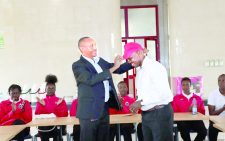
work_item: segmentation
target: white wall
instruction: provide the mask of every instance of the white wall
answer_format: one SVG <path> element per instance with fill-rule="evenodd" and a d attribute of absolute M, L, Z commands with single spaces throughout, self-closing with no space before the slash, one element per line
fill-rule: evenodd
<path fill-rule="evenodd" d="M 59 81 L 57 84 L 57 95 L 76 95 L 76 86 L 72 70 L 72 63 L 80 57 L 80 54 L 77 47 L 77 42 L 80 37 L 85 36 L 90 36 L 96 39 L 100 55 L 109 61 L 113 61 L 114 55 L 121 52 L 120 21 L 120 0 L 115 0 L 111 1 L 99 0 L 92 1 L 86 0 L 68 0 L 64 1 L 60 0 L 41 0 L 37 1 L 31 0 L 22 0 L 18 1 L 6 0 L 0 0 L 0 33 L 3 33 L 5 41 L 5 47 L 0 50 L 0 91 L 6 92 L 9 86 L 13 83 L 17 83 L 22 86 L 26 84 L 29 88 L 35 83 L 39 85 L 43 83 L 46 75 L 50 73 L 57 75 Z"/>
<path fill-rule="evenodd" d="M 225 1 L 223 0 L 168 0 L 169 22 L 169 27 L 170 49 L 171 76 L 203 76 L 204 82 L 204 94 L 203 98 L 207 98 L 209 92 L 218 87 L 217 84 L 217 79 L 220 74 L 225 72 L 225 66 L 215 67 L 206 67 L 204 64 L 206 60 L 219 59 L 225 62 L 225 27 L 224 29 L 225 21 Z"/>

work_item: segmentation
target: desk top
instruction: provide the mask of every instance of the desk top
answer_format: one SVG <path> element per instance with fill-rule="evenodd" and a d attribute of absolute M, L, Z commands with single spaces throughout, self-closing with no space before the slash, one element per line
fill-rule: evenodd
<path fill-rule="evenodd" d="M 212 122 L 217 123 L 224 123 L 225 125 L 225 116 L 210 116 L 209 118 Z"/>
<path fill-rule="evenodd" d="M 77 118 L 73 117 L 57 117 L 55 118 L 40 118 L 34 119 L 30 122 L 27 124 L 26 125 L 27 127 L 32 126 L 47 126 L 62 125 L 70 125 L 77 124 L 75 125 L 79 124 L 79 120 Z"/>
<path fill-rule="evenodd" d="M 6 141 L 10 140 L 11 139 L 26 127 L 25 125 L 13 125 L 11 126 L 0 126 L 0 136 L 1 140 Z"/>
<path fill-rule="evenodd" d="M 217 123 L 212 125 L 214 126 L 214 127 L 222 131 L 223 132 L 225 132 L 225 124 L 221 124 Z"/>
<path fill-rule="evenodd" d="M 174 121 L 183 121 L 198 120 L 208 120 L 209 118 L 209 117 L 200 113 L 196 114 L 197 115 L 192 115 L 192 113 L 188 113 L 190 112 L 186 113 L 174 113 Z"/>
<path fill-rule="evenodd" d="M 46 126 L 63 125 L 73 125 L 73 124 L 77 125 L 79 124 L 79 120 L 77 118 L 73 117 L 59 117 L 55 118 L 43 118 L 33 119 L 30 123 L 26 124 L 27 127 L 32 126 Z M 129 123 L 136 123 L 141 122 L 141 114 L 120 114 L 116 115 L 110 115 L 110 123 L 112 124 Z M 191 113 L 175 113 L 174 116 L 174 121 L 180 121 L 197 120 L 207 120 L 209 119 L 208 116 L 206 116 L 200 113 L 196 115 L 192 115 Z"/>
<path fill-rule="evenodd" d="M 13 136 L 10 134 L 0 134 L 0 137 L 2 141 L 8 141 L 14 137 L 15 136 Z"/>
<path fill-rule="evenodd" d="M 136 123 L 141 122 L 141 115 L 139 114 L 119 114 L 117 115 L 111 115 L 110 118 L 110 123 L 112 124 L 116 124 L 120 123 L 118 124 L 123 123 Z"/>
<path fill-rule="evenodd" d="M 141 122 L 141 115 L 139 114 L 123 114 L 119 115 L 111 115 L 110 118 L 110 122 L 111 124 L 122 123 L 132 123 Z M 209 117 L 204 115 L 200 113 L 196 114 L 197 115 L 192 115 L 192 113 L 188 113 L 190 112 L 186 113 L 174 113 L 174 121 L 183 121 L 200 120 L 208 120 L 209 118 Z"/>
<path fill-rule="evenodd" d="M 12 125 L 10 126 L 0 126 L 0 135 L 4 134 L 8 134 L 6 133 L 10 134 L 15 132 L 16 134 L 23 130 L 25 127 L 26 129 L 26 125 Z"/>

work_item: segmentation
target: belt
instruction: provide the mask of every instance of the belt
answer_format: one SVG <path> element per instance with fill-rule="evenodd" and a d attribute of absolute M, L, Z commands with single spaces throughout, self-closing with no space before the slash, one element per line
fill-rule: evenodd
<path fill-rule="evenodd" d="M 164 105 L 158 105 L 154 106 L 154 107 L 147 110 L 144 112 L 148 112 L 152 111 L 163 108 L 164 107 L 166 106 Z"/>

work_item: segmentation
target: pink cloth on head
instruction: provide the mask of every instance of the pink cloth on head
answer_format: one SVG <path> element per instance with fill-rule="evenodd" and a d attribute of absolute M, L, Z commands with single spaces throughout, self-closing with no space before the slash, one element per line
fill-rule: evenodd
<path fill-rule="evenodd" d="M 134 52 L 141 50 L 143 50 L 143 49 L 140 44 L 134 42 L 130 42 L 130 43 L 125 44 L 124 49 L 124 53 L 123 57 L 124 59 L 128 59 Z"/>

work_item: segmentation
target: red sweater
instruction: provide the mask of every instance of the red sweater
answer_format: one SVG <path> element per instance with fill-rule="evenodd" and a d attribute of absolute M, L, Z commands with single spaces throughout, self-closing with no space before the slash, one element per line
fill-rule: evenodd
<path fill-rule="evenodd" d="M 182 94 L 176 94 L 178 95 L 174 96 L 173 100 L 172 105 L 174 112 L 192 112 L 188 110 L 190 109 L 189 108 L 192 104 L 193 98 L 195 98 L 197 102 L 197 108 L 198 112 L 203 113 L 201 114 L 205 114 L 205 110 L 204 105 L 202 98 L 195 94 L 193 94 L 193 95 L 189 100 Z"/>
<path fill-rule="evenodd" d="M 126 96 L 121 97 L 123 98 L 123 102 L 121 103 L 122 107 L 123 107 L 121 111 L 118 111 L 114 109 L 110 109 L 110 114 L 127 114 L 131 113 L 129 107 L 131 104 L 135 102 L 135 99 L 130 97 L 126 95 Z"/>
<path fill-rule="evenodd" d="M 56 102 L 60 99 L 54 95 L 50 96 L 46 95 L 46 97 L 44 99 L 45 102 L 45 106 L 44 106 L 38 102 L 37 103 L 35 111 L 35 115 L 44 114 L 50 114 L 52 113 L 56 115 L 56 117 L 64 117 L 68 116 L 68 110 L 65 100 L 63 100 L 61 104 L 57 105 Z"/>
<path fill-rule="evenodd" d="M 32 119 L 32 109 L 30 103 L 26 100 L 24 100 L 20 98 L 19 102 L 16 103 L 16 109 L 13 113 L 12 108 L 12 102 L 9 100 L 2 101 L 0 104 L 0 126 L 7 125 L 12 125 L 15 120 L 18 119 L 24 121 L 26 123 L 30 122 Z"/>
<path fill-rule="evenodd" d="M 78 101 L 77 103 L 77 99 L 74 99 L 71 105 L 70 110 L 70 115 L 71 117 L 74 116 L 76 117 L 77 105 Z"/>

